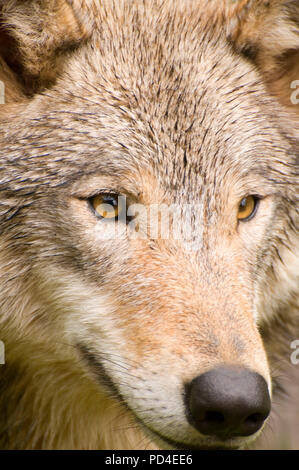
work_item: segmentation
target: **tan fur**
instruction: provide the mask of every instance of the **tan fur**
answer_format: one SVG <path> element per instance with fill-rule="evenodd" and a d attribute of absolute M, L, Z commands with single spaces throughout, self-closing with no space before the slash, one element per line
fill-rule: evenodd
<path fill-rule="evenodd" d="M 1 57 L 0 62 L 0 79 L 5 85 L 5 104 L 14 103 L 19 101 L 23 101 L 25 99 L 24 92 L 21 86 L 16 79 L 15 75 L 14 75 L 5 62 L 4 62 Z"/>
<path fill-rule="evenodd" d="M 220 446 L 216 439 L 207 439 L 186 421 L 183 387 L 199 374 L 221 365 L 243 366 L 263 376 L 272 392 L 276 359 L 288 357 L 290 342 L 298 332 L 298 173 L 299 137 L 298 106 L 289 103 L 290 83 L 297 78 L 298 37 L 298 8 L 295 1 L 247 1 L 234 2 L 174 0 L 33 1 L 11 0 L 1 3 L 1 78 L 7 86 L 7 105 L 0 108 L 0 340 L 5 342 L 6 364 L 0 367 L 0 444 L 3 448 L 48 449 L 135 449 L 174 448 L 167 439 L 187 449 Z M 186 240 L 187 225 L 180 219 L 175 227 L 181 238 L 113 237 L 112 227 L 97 220 L 86 201 L 106 188 L 128 195 L 132 203 L 178 205 L 194 204 L 191 240 Z M 263 196 L 256 219 L 238 226 L 236 216 L 240 200 L 251 193 Z M 232 439 L 222 445 L 228 448 L 243 448 L 251 444 L 255 437 Z M 137 221 L 145 234 L 149 228 L 140 215 Z M 102 366 L 113 384 L 105 387 Z"/>

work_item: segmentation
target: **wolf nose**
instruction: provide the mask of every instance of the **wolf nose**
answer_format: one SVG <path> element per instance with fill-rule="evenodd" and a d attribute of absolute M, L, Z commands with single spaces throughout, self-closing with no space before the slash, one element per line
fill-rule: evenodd
<path fill-rule="evenodd" d="M 257 373 L 241 367 L 220 367 L 211 370 L 195 378 L 189 386 L 188 393 L 189 419 L 190 423 L 201 433 L 205 435 L 215 436 L 225 439 L 240 436 L 248 436 L 254 434 L 259 430 L 270 413 L 271 403 L 269 394 L 267 384 L 263 377 Z"/>

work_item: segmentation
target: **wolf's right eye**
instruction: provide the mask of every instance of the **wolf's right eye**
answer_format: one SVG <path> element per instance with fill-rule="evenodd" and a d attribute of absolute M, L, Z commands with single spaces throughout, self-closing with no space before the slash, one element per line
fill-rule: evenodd
<path fill-rule="evenodd" d="M 90 199 L 90 203 L 96 215 L 102 219 L 110 219 L 117 220 L 120 213 L 123 208 L 122 205 L 122 198 L 119 198 L 119 195 L 115 194 L 107 194 L 103 193 L 95 196 Z"/>
<path fill-rule="evenodd" d="M 238 212 L 238 220 L 243 222 L 251 220 L 255 215 L 258 207 L 259 199 L 258 197 L 254 196 L 249 196 L 242 199 L 239 205 Z"/>

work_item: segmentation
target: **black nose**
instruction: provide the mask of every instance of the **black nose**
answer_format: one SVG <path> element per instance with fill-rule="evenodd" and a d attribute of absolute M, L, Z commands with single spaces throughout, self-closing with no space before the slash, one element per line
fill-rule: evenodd
<path fill-rule="evenodd" d="M 192 425 L 201 433 L 205 435 L 215 436 L 225 439 L 240 436 L 248 436 L 254 434 L 259 430 L 270 413 L 271 403 L 269 394 L 267 384 L 262 376 L 248 369 L 239 367 L 220 367 L 211 370 L 195 378 L 187 388 L 187 401 L 189 420 Z"/>

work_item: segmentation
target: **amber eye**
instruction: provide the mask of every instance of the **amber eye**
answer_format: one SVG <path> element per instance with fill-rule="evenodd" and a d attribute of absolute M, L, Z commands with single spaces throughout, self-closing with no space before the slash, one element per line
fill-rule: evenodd
<path fill-rule="evenodd" d="M 117 194 L 100 194 L 90 199 L 90 203 L 96 214 L 96 215 L 102 219 L 112 219 L 117 220 L 121 210 L 121 203 L 120 199 Z"/>
<path fill-rule="evenodd" d="M 259 198 L 255 196 L 249 196 L 242 199 L 239 205 L 238 214 L 238 220 L 241 221 L 248 221 L 252 219 L 256 213 L 257 208 L 258 206 Z"/>

